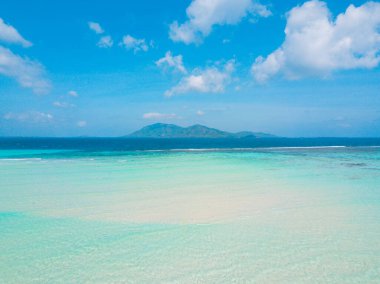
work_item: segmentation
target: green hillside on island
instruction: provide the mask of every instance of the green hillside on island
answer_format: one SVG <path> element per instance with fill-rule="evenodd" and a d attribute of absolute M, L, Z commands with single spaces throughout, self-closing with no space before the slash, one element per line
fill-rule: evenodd
<path fill-rule="evenodd" d="M 139 130 L 132 133 L 125 137 L 148 138 L 240 138 L 272 138 L 276 136 L 270 134 L 258 132 L 242 131 L 243 132 L 232 133 L 204 126 L 199 124 L 187 127 L 183 127 L 172 124 L 156 123 L 144 127 Z"/>

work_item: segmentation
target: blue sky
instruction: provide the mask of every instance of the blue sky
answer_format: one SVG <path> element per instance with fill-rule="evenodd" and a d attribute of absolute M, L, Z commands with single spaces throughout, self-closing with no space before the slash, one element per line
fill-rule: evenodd
<path fill-rule="evenodd" d="M 352 1 L 255 1 L 251 0 L 135 1 L 88 1 L 6 0 L 1 2 L 0 19 L 0 136 L 117 136 L 126 134 L 147 124 L 158 122 L 174 123 L 185 126 L 198 123 L 230 131 L 250 130 L 267 132 L 285 136 L 380 136 L 380 2 Z"/>

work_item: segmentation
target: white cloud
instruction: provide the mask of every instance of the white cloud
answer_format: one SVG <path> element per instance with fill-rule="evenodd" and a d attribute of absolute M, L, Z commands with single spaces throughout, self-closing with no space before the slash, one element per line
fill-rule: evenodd
<path fill-rule="evenodd" d="M 87 121 L 81 120 L 82 121 L 78 121 L 77 124 L 78 127 L 82 128 L 87 126 Z"/>
<path fill-rule="evenodd" d="M 74 97 L 78 97 L 79 95 L 76 91 L 72 90 L 68 92 L 68 95 Z"/>
<path fill-rule="evenodd" d="M 0 46 L 0 74 L 14 79 L 22 86 L 27 88 L 31 88 L 35 93 L 46 93 L 50 88 L 50 84 L 48 80 L 44 77 L 45 71 L 43 66 L 39 63 L 26 58 L 21 57 L 15 54 L 10 50 L 4 47 Z"/>
<path fill-rule="evenodd" d="M 111 37 L 112 36 L 106 35 L 108 36 L 102 36 L 99 41 L 98 40 L 97 46 L 101 48 L 108 48 L 113 46 L 113 41 Z"/>
<path fill-rule="evenodd" d="M 170 119 L 177 118 L 177 115 L 172 113 L 173 114 L 167 114 L 155 112 L 150 112 L 152 113 L 147 113 L 143 114 L 143 118 L 146 119 Z"/>
<path fill-rule="evenodd" d="M 199 116 L 201 116 L 205 115 L 205 112 L 201 110 L 199 110 L 195 113 Z"/>
<path fill-rule="evenodd" d="M 185 68 L 183 63 L 183 59 L 182 55 L 173 56 L 171 52 L 169 51 L 167 51 L 164 57 L 156 61 L 156 65 L 159 67 L 164 68 L 170 68 L 181 73 L 185 73 L 187 72 Z"/>
<path fill-rule="evenodd" d="M 7 120 L 13 120 L 21 122 L 38 123 L 45 123 L 52 122 L 54 118 L 52 114 L 42 112 L 34 111 L 29 111 L 31 112 L 17 113 L 13 113 L 11 112 L 4 115 L 4 119 Z"/>
<path fill-rule="evenodd" d="M 104 35 L 103 37 L 102 35 L 96 45 L 100 48 L 108 48 L 112 47 L 114 42 L 113 41 L 111 36 L 109 35 Z M 89 28 L 97 34 L 104 34 L 105 32 L 103 28 L 101 27 L 99 23 L 93 22 L 88 22 L 88 24 Z"/>
<path fill-rule="evenodd" d="M 129 50 L 133 50 L 136 54 L 139 51 L 144 51 L 144 52 L 148 51 L 149 48 L 145 40 L 146 39 L 139 39 L 135 38 L 130 35 L 125 35 L 127 36 L 124 36 L 120 45 L 125 47 L 125 48 Z"/>
<path fill-rule="evenodd" d="M 234 60 L 230 60 L 221 68 L 216 66 L 205 68 L 207 69 L 196 69 L 189 75 L 182 78 L 180 82 L 175 86 L 169 90 L 165 92 L 165 96 L 169 96 L 168 97 L 176 95 L 190 92 L 209 93 L 223 93 L 226 87 L 232 80 L 232 74 L 235 69 L 235 64 Z"/>
<path fill-rule="evenodd" d="M 203 38 L 207 36 L 211 33 L 213 26 L 218 25 L 233 25 L 239 23 L 241 19 L 249 15 L 254 16 L 267 17 L 271 15 L 271 13 L 266 6 L 260 4 L 252 0 L 193 0 L 186 10 L 188 20 L 182 24 L 175 21 L 170 26 L 169 36 L 173 41 L 182 42 L 187 44 L 194 43 L 198 43 L 202 42 Z"/>
<path fill-rule="evenodd" d="M 6 42 L 9 43 L 20 44 L 25 47 L 29 47 L 32 46 L 32 43 L 23 38 L 16 29 L 12 26 L 5 23 L 1 17 L 0 19 L 0 41 Z"/>
<path fill-rule="evenodd" d="M 105 32 L 104 31 L 102 27 L 101 27 L 99 23 L 95 22 L 88 22 L 88 24 L 89 28 L 97 34 L 101 34 Z"/>
<path fill-rule="evenodd" d="M 53 106 L 60 108 L 67 108 L 74 107 L 74 105 L 66 102 L 55 101 L 54 103 L 53 101 Z"/>
<path fill-rule="evenodd" d="M 14 79 L 23 87 L 32 89 L 34 92 L 39 94 L 48 92 L 51 86 L 49 81 L 45 77 L 45 69 L 41 64 L 36 61 L 31 60 L 25 57 L 22 57 L 12 52 L 11 50 L 0 45 L 0 74 Z M 0 20 L 0 42 L 19 44 L 26 48 L 32 46 L 31 42 L 23 38 L 17 30 L 12 26 L 5 23 L 1 17 Z"/>
<path fill-rule="evenodd" d="M 325 2 L 317 1 L 309 1 L 300 6 L 294 8 L 287 14 L 287 23 L 285 31 L 286 38 L 280 47 L 265 58 L 258 57 L 252 67 L 252 73 L 257 81 L 264 82 L 276 74 L 281 74 L 290 79 L 296 79 L 306 76 L 319 76 L 324 77 L 329 75 L 334 71 L 361 68 L 373 68 L 379 65 L 380 59 L 380 3 L 368 2 L 358 7 L 350 5 L 345 12 L 340 14 L 334 19 L 329 11 Z"/>

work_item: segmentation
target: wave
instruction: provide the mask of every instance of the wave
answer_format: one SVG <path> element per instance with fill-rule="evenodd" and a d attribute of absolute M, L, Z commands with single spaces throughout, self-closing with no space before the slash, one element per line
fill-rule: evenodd
<path fill-rule="evenodd" d="M 321 149 L 338 148 L 358 148 L 354 146 L 349 146 L 337 145 L 335 146 L 288 146 L 274 147 L 270 147 L 254 148 L 257 149 L 293 149 Z M 366 147 L 365 145 L 364 147 Z"/>
<path fill-rule="evenodd" d="M 0 158 L 0 161 L 38 161 L 43 160 L 42 158 Z"/>
<path fill-rule="evenodd" d="M 380 146 L 356 146 L 334 145 L 327 146 L 282 146 L 260 147 L 224 147 L 202 148 L 179 148 L 134 150 L 117 151 L 121 157 L 122 156 L 128 153 L 160 153 L 193 152 L 249 152 L 278 151 L 307 150 L 340 149 L 375 149 L 380 148 Z M 75 158 L 92 161 L 99 157 L 103 157 L 114 156 L 113 153 L 115 152 L 110 152 L 109 151 L 110 155 L 101 155 L 102 151 L 95 151 L 88 152 L 83 152 L 87 155 L 81 155 L 82 152 L 80 152 L 76 155 L 66 155 L 50 157 L 51 156 L 41 157 L 0 157 L 0 161 L 39 161 L 47 159 L 55 160 L 56 159 L 61 161 L 64 160 L 71 160 Z"/>
<path fill-rule="evenodd" d="M 282 147 L 284 146 L 278 147 L 247 147 L 243 148 L 239 147 L 232 147 L 228 148 L 224 147 L 216 148 L 181 148 L 167 149 L 145 150 L 137 150 L 140 152 L 201 152 L 224 151 L 252 151 L 271 150 L 275 150 L 298 149 L 317 149 L 340 148 L 359 148 L 357 147 L 345 146 L 341 145 L 337 145 L 335 146 L 290 146 Z M 380 147 L 380 146 L 368 146 L 371 147 Z M 362 148 L 367 148 L 367 146 L 363 146 Z"/>

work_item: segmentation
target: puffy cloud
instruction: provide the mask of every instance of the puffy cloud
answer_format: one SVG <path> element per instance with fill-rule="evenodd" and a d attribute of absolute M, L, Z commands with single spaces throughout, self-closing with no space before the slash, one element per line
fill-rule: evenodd
<path fill-rule="evenodd" d="M 52 122 L 54 118 L 52 114 L 42 112 L 34 111 L 29 111 L 31 112 L 19 113 L 13 113 L 11 112 L 4 115 L 4 119 L 7 120 L 13 120 L 21 122 L 39 123 L 43 123 Z"/>
<path fill-rule="evenodd" d="M 102 35 L 96 45 L 100 48 L 108 48 L 112 47 L 114 42 L 113 41 L 111 36 L 109 35 L 104 35 L 103 37 Z M 88 22 L 88 24 L 89 28 L 97 34 L 104 34 L 105 32 L 103 28 L 101 27 L 99 23 L 93 22 Z"/>
<path fill-rule="evenodd" d="M 172 113 L 173 114 L 167 114 L 155 112 L 149 112 L 151 113 L 147 113 L 143 114 L 143 118 L 146 119 L 170 119 L 177 118 L 177 115 Z"/>
<path fill-rule="evenodd" d="M 334 20 L 325 2 L 315 1 L 307 2 L 300 6 L 294 8 L 288 13 L 285 31 L 286 38 L 280 47 L 265 58 L 258 57 L 252 67 L 252 73 L 257 81 L 264 82 L 276 74 L 281 74 L 290 79 L 297 79 L 304 76 L 327 76 L 334 71 L 361 68 L 374 68 L 380 63 L 380 3 L 368 2 L 358 7 L 350 5 L 344 13 L 339 14 Z"/>
<path fill-rule="evenodd" d="M 200 43 L 203 39 L 211 33 L 213 26 L 218 25 L 231 25 L 239 23 L 241 19 L 249 15 L 254 16 L 267 17 L 272 14 L 267 7 L 252 0 L 193 0 L 186 10 L 188 20 L 182 24 L 175 21 L 170 26 L 169 36 L 173 41 L 182 42 L 187 44 L 194 43 Z"/>
<path fill-rule="evenodd" d="M 66 102 L 55 101 L 54 103 L 53 101 L 53 106 L 60 108 L 67 108 L 74 107 L 74 105 Z"/>
<path fill-rule="evenodd" d="M 44 76 L 45 71 L 43 66 L 39 63 L 19 56 L 15 54 L 10 50 L 4 47 L 0 46 L 0 74 L 14 79 L 22 86 L 27 88 L 31 88 L 35 93 L 46 93 L 50 88 L 50 83 Z"/>
<path fill-rule="evenodd" d="M 176 95 L 190 92 L 209 93 L 219 93 L 224 92 L 225 88 L 232 80 L 232 74 L 235 69 L 235 64 L 234 60 L 230 60 L 221 68 L 216 67 L 218 66 L 209 67 L 205 69 L 196 69 L 189 75 L 182 78 L 180 82 L 175 86 L 169 90 L 165 92 L 165 96 L 169 96 L 168 97 Z"/>
<path fill-rule="evenodd" d="M 125 48 L 129 50 L 133 50 L 136 54 L 139 51 L 144 51 L 144 52 L 148 51 L 149 48 L 145 40 L 146 39 L 139 39 L 135 38 L 130 35 L 125 35 L 127 36 L 124 36 L 120 45 L 125 47 Z"/>
<path fill-rule="evenodd" d="M 201 110 L 199 110 L 195 113 L 199 116 L 201 116 L 205 115 L 205 112 Z"/>
<path fill-rule="evenodd" d="M 156 61 L 156 65 L 159 67 L 164 68 L 170 68 L 181 73 L 185 73 L 187 72 L 185 68 L 183 63 L 183 59 L 182 55 L 173 56 L 171 52 L 169 51 L 168 51 L 163 58 L 160 59 Z"/>
<path fill-rule="evenodd" d="M 99 41 L 98 40 L 97 46 L 101 48 L 108 48 L 113 46 L 113 41 L 111 37 L 112 36 L 106 35 L 108 36 L 102 36 Z"/>
<path fill-rule="evenodd" d="M 79 95 L 76 91 L 72 90 L 68 92 L 68 95 L 74 97 L 78 97 Z"/>
<path fill-rule="evenodd" d="M 6 42 L 9 43 L 20 44 L 25 47 L 29 47 L 32 46 L 32 43 L 23 38 L 16 29 L 12 26 L 5 23 L 1 17 L 0 19 L 0 41 Z"/>
<path fill-rule="evenodd" d="M 87 126 L 87 121 L 81 120 L 82 121 L 78 121 L 77 124 L 78 127 L 82 128 Z"/>
<path fill-rule="evenodd" d="M 102 27 L 101 27 L 99 23 L 95 22 L 88 22 L 88 24 L 89 28 L 97 34 L 101 34 L 105 32 L 104 31 Z"/>
<path fill-rule="evenodd" d="M 46 93 L 50 88 L 50 82 L 45 77 L 45 71 L 43 66 L 39 63 L 15 54 L 11 50 L 0 45 L 0 74 L 15 79 L 22 87 L 31 88 L 36 93 Z M 19 44 L 24 47 L 28 47 L 32 46 L 32 43 L 23 38 L 13 26 L 6 24 L 0 17 L 0 42 Z"/>

